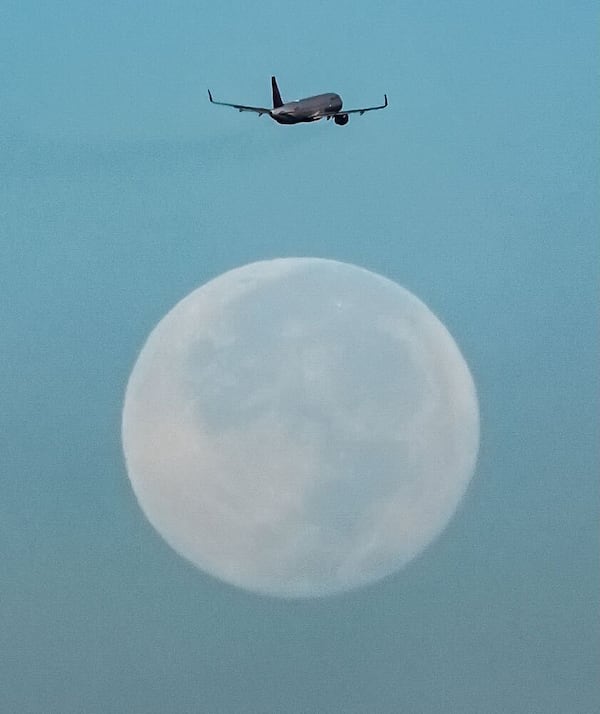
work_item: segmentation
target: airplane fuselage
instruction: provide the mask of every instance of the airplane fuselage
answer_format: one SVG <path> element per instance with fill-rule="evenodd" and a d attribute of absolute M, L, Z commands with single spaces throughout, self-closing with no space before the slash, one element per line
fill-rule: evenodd
<path fill-rule="evenodd" d="M 270 115 L 275 121 L 281 124 L 293 124 L 316 121 L 321 119 L 330 112 L 337 112 L 341 110 L 343 103 L 341 97 L 335 93 L 326 93 L 290 102 L 287 102 L 278 107 L 271 110 Z"/>

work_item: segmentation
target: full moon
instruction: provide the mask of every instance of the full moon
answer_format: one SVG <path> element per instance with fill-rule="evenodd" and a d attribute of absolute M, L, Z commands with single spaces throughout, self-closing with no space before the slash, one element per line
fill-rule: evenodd
<path fill-rule="evenodd" d="M 372 583 L 405 566 L 441 533 L 460 503 L 474 470 L 479 442 L 479 419 L 476 392 L 468 367 L 451 335 L 426 305 L 401 286 L 377 274 L 349 264 L 313 258 L 291 258 L 257 262 L 229 271 L 192 292 L 174 307 L 152 331 L 137 360 L 127 385 L 122 420 L 122 436 L 128 474 L 139 505 L 152 525 L 176 552 L 207 573 L 231 584 L 268 595 L 293 598 L 324 596 Z"/>

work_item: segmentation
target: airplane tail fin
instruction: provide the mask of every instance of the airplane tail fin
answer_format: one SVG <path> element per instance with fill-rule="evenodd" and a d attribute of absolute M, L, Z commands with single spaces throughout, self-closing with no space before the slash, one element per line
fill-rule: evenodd
<path fill-rule="evenodd" d="M 274 109 L 282 106 L 283 102 L 279 90 L 275 76 L 272 76 L 271 81 L 272 87 L 273 107 Z"/>

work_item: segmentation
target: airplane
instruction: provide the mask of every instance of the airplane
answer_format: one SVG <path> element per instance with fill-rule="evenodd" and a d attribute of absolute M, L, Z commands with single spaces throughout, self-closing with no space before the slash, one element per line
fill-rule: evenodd
<path fill-rule="evenodd" d="M 362 115 L 366 112 L 382 109 L 388 106 L 387 94 L 384 95 L 384 103 L 377 106 L 342 111 L 343 101 L 337 93 L 327 93 L 289 102 L 283 102 L 280 93 L 275 76 L 271 76 L 273 108 L 248 106 L 244 105 L 215 101 L 210 90 L 207 91 L 211 103 L 235 108 L 240 112 L 254 112 L 260 116 L 267 114 L 278 123 L 287 125 L 317 121 L 323 118 L 329 120 L 333 118 L 336 125 L 347 125 L 350 114 L 358 114 Z"/>

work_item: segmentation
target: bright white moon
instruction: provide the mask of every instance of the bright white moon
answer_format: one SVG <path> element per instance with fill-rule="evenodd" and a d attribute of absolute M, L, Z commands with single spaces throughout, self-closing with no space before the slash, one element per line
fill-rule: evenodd
<path fill-rule="evenodd" d="M 322 596 L 373 582 L 406 565 L 445 528 L 465 492 L 475 466 L 479 435 L 478 400 L 468 368 L 449 332 L 423 303 L 397 284 L 364 269 L 335 261 L 307 258 L 257 262 L 223 274 L 185 297 L 155 327 L 143 348 L 128 382 L 123 413 L 123 441 L 128 473 L 139 504 L 154 527 L 177 552 L 211 575 L 243 588 L 283 597 Z"/>

